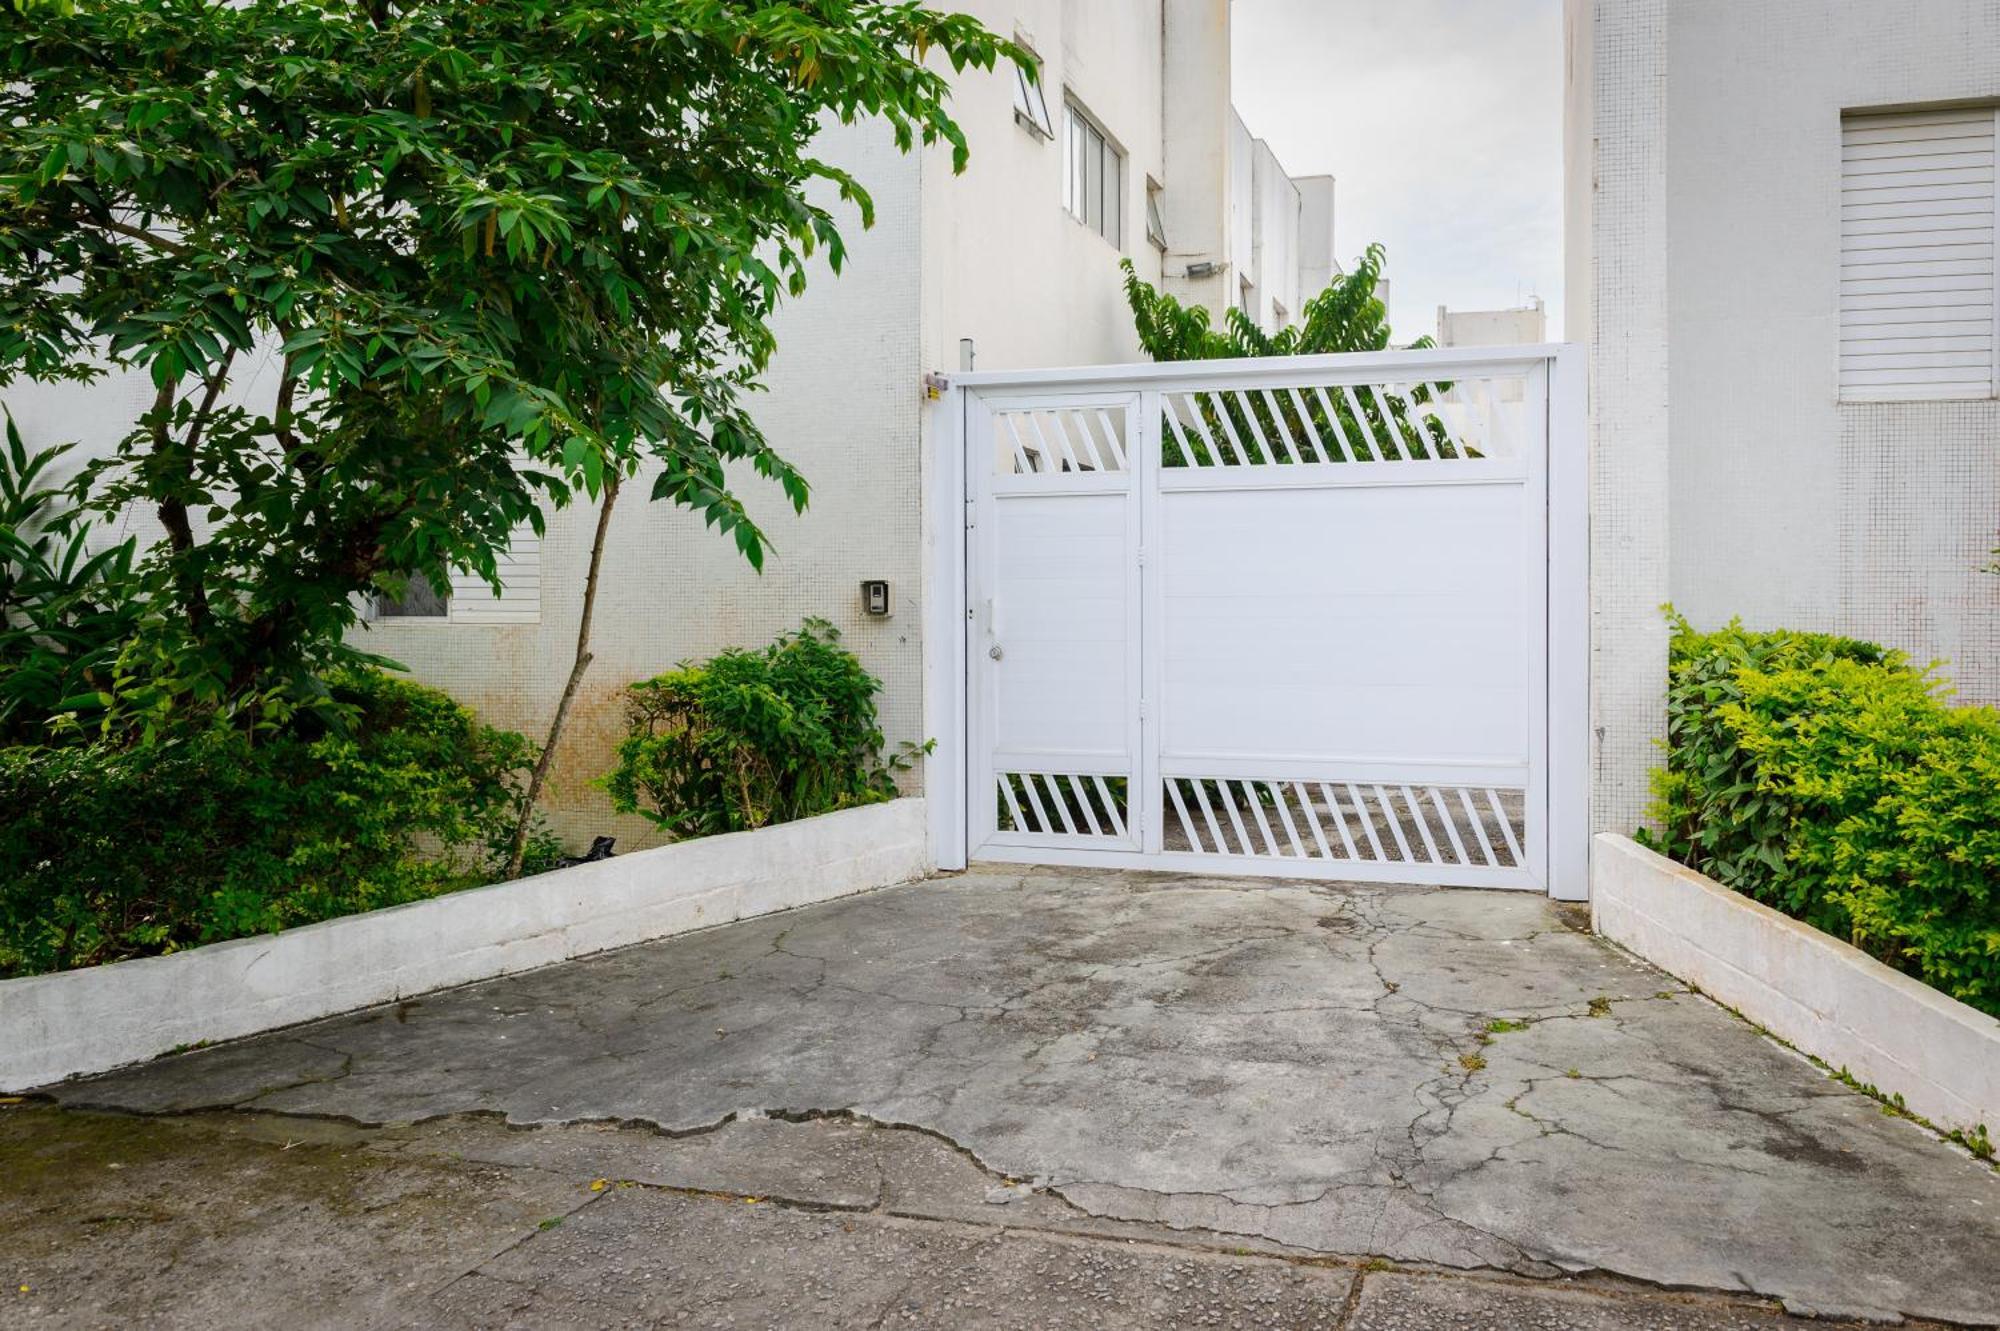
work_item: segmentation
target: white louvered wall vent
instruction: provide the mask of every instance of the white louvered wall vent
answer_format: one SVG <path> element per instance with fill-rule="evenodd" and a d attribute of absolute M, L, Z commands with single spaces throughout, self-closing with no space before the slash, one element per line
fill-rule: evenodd
<path fill-rule="evenodd" d="M 456 570 L 452 573 L 449 615 L 451 623 L 477 625 L 532 624 L 540 620 L 541 540 L 530 526 L 523 525 L 513 532 L 508 548 L 496 562 L 503 589 L 499 595 L 478 575 Z"/>
<path fill-rule="evenodd" d="M 1860 401 L 1981 398 L 2000 395 L 2000 304 L 1996 303 L 1996 140 L 2000 109 L 1982 108 L 1883 114 L 1851 114 L 1843 117 L 1840 389 L 1843 400 Z"/>

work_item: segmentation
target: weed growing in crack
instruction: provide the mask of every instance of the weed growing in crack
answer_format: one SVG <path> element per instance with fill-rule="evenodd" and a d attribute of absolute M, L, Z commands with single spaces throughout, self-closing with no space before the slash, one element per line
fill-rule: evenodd
<path fill-rule="evenodd" d="M 1573 1067 L 1566 1070 L 1565 1077 L 1571 1079 L 1581 1079 L 1582 1075 L 1579 1069 Z"/>
<path fill-rule="evenodd" d="M 1490 1021 L 1485 1029 L 1488 1034 L 1502 1034 L 1527 1030 L 1531 1023 L 1527 1021 L 1522 1021 L 1496 1018 Z"/>
<path fill-rule="evenodd" d="M 1940 1127 L 1927 1118 L 1909 1109 L 1902 1094 L 1894 1092 L 1886 1092 L 1853 1076 L 1844 1065 L 1835 1071 L 1819 1060 L 1812 1057 L 1813 1062 L 1825 1069 L 1830 1077 L 1851 1089 L 1877 1101 L 1884 1115 L 1910 1121 L 1961 1147 L 1979 1159 L 2000 1168 L 2000 1158 L 1996 1158 L 1996 1148 L 1984 1124 L 1946 1129 Z"/>
<path fill-rule="evenodd" d="M 1738 1009 L 1691 986 L 1690 992 L 1703 996 L 1774 1043 L 1804 1058 L 1830 1078 L 1855 1091 L 1877 1101 L 1888 1116 L 1903 1118 L 1948 1141 L 1958 1145 L 1999 1171 L 2000 1158 L 1984 1124 L 1974 1124 L 1968 1127 L 1942 1128 L 1927 1118 L 1908 1109 L 1900 1093 L 1885 1094 L 1880 1089 L 1853 1076 L 1844 1065 L 1836 1069 L 1825 1061 L 1749 1018 Z"/>
<path fill-rule="evenodd" d="M 1964 1127 L 1944 1128 L 1907 1108 L 1900 1095 L 1886 1095 L 1879 1088 L 1855 1078 L 1844 1066 L 1836 1069 L 1822 1059 L 1745 1015 L 1741 1010 L 1708 993 L 1698 984 L 1686 982 L 1685 993 L 1692 997 L 1705 999 L 1775 1044 L 1800 1056 L 1835 1081 L 1880 1103 L 1887 1114 L 1911 1122 L 1949 1142 L 1957 1145 L 2000 1172 L 2000 1152 L 1984 1123 Z M 1604 1015 L 1609 1012 L 1610 999 L 1595 998 L 1590 1001 L 1590 1016 Z M 1581 1074 L 1572 1068 L 1566 1075 L 1577 1078 Z M 1666 997 L 1670 991 L 1662 991 L 1657 996 Z"/>
<path fill-rule="evenodd" d="M 1946 1133 L 1946 1137 L 1978 1157 L 1991 1163 L 1996 1163 L 1996 1148 L 1984 1124 L 1975 1124 L 1968 1129 L 1953 1129 Z"/>
<path fill-rule="evenodd" d="M 1460 1066 L 1469 1072 L 1478 1072 L 1487 1066 L 1486 1059 L 1479 1053 L 1468 1053 L 1460 1056 L 1458 1060 Z"/>

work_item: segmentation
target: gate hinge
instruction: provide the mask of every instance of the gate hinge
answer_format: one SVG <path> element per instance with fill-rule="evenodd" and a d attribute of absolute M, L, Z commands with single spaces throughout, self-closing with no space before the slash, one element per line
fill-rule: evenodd
<path fill-rule="evenodd" d="M 922 383 L 926 400 L 937 401 L 950 386 L 949 378 L 936 372 L 925 372 Z"/>

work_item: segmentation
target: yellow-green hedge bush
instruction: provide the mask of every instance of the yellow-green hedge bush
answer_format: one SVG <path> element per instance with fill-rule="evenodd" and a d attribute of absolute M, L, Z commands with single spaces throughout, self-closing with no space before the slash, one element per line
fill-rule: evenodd
<path fill-rule="evenodd" d="M 1646 843 L 1731 887 L 1849 941 L 1962 1001 L 2000 1016 L 2000 711 L 1949 705 L 1942 681 L 1883 647 L 1850 639 L 1789 631 L 1750 632 L 1736 624 L 1705 634 L 1675 618 L 1669 672 L 1667 762 L 1654 776 L 1656 832 L 1641 832 Z"/>

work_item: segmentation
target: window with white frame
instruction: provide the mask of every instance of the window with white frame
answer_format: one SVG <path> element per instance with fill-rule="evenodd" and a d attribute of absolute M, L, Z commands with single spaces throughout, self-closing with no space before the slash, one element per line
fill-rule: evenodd
<path fill-rule="evenodd" d="M 1169 248 L 1160 207 L 1161 185 L 1149 177 L 1147 181 L 1146 208 L 1147 238 L 1157 249 L 1163 252 Z"/>
<path fill-rule="evenodd" d="M 376 619 L 448 619 L 450 606 L 448 592 L 440 592 L 431 579 L 420 573 L 413 573 L 408 578 L 400 595 L 381 594 L 376 597 L 374 612 Z"/>
<path fill-rule="evenodd" d="M 1122 212 L 1124 156 L 1096 122 L 1073 101 L 1065 101 L 1065 162 L 1064 207 L 1073 217 L 1122 250 Z"/>
<path fill-rule="evenodd" d="M 1016 121 L 1040 138 L 1051 139 L 1055 136 L 1040 79 L 1042 67 L 1015 62 L 1014 112 Z"/>
<path fill-rule="evenodd" d="M 419 573 L 411 576 L 399 596 L 377 594 L 368 609 L 373 620 L 461 625 L 535 624 L 540 621 L 540 537 L 526 523 L 511 534 L 507 548 L 496 556 L 495 572 L 501 584 L 498 590 L 481 575 L 464 570 L 452 570 L 443 587 Z"/>
<path fill-rule="evenodd" d="M 2000 192 L 1996 192 L 1996 143 L 2000 141 L 2000 109 L 1990 107 L 1844 115 L 1842 123 L 1840 322 L 1840 396 L 1847 401 L 1901 401 L 2000 397 L 2000 299 L 1996 299 L 1995 240 L 2000 227 Z"/>

